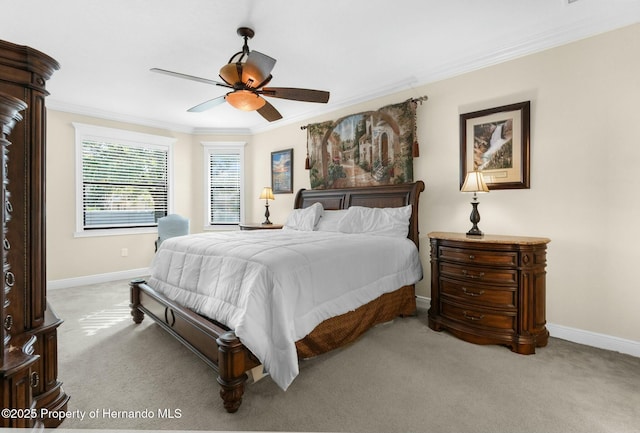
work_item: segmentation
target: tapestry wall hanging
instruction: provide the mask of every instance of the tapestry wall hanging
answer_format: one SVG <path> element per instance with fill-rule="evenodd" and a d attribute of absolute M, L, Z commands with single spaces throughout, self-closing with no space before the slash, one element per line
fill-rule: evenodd
<path fill-rule="evenodd" d="M 310 169 L 310 183 L 312 189 L 327 189 L 407 183 L 413 181 L 413 157 L 418 155 L 416 132 L 416 112 L 417 102 L 423 100 L 411 99 L 404 102 L 383 107 L 376 111 L 369 111 L 350 115 L 337 120 L 307 125 L 307 145 L 308 159 L 306 168 Z"/>

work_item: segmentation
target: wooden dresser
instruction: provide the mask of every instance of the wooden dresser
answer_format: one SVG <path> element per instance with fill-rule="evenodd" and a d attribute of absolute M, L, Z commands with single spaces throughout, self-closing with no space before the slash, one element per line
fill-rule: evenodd
<path fill-rule="evenodd" d="M 461 339 L 478 344 L 499 344 L 509 346 L 512 351 L 522 354 L 535 354 L 535 348 L 547 345 L 549 334 L 545 325 L 546 258 L 547 238 L 486 235 L 479 237 L 470 237 L 463 233 L 433 232 L 429 235 L 431 250 L 431 304 L 428 314 L 429 327 L 437 331 L 446 330 Z"/>
<path fill-rule="evenodd" d="M 14 116 L 13 125 L 3 124 L 3 132 L 7 134 L 3 143 L 3 246 L 2 250 L 4 287 L 2 315 L 4 354 L 0 371 L 1 403 L 3 409 L 16 409 L 0 419 L 0 427 L 54 427 L 60 424 L 61 420 L 39 415 L 66 409 L 69 398 L 65 393 L 57 377 L 57 328 L 62 322 L 47 304 L 46 294 L 45 171 L 46 112 L 45 99 L 48 94 L 45 87 L 46 82 L 59 66 L 55 60 L 32 48 L 0 41 L 0 91 L 5 115 L 10 113 L 12 104 L 20 113 Z"/>

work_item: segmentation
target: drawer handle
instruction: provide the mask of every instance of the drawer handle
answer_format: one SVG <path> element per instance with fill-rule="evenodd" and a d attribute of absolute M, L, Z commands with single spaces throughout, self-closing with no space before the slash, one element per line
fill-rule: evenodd
<path fill-rule="evenodd" d="M 40 382 L 40 377 L 38 373 L 39 372 L 32 372 L 30 379 L 30 383 L 33 388 L 39 387 L 38 386 Z"/>
<path fill-rule="evenodd" d="M 478 275 L 470 274 L 469 274 L 467 270 L 462 270 L 462 275 L 472 279 L 479 279 L 483 278 L 485 274 L 484 272 L 480 272 Z"/>
<path fill-rule="evenodd" d="M 475 258 L 475 255 L 469 255 L 469 259 L 472 260 L 476 259 Z"/>
<path fill-rule="evenodd" d="M 463 314 L 464 317 L 469 320 L 474 321 L 478 321 L 483 319 L 484 317 L 484 315 L 483 314 L 477 315 L 470 314 L 466 311 L 464 311 Z"/>
<path fill-rule="evenodd" d="M 485 291 L 483 290 L 478 291 L 478 292 L 470 290 L 469 291 L 466 287 L 462 287 L 462 291 L 467 295 L 474 297 L 480 296 L 484 294 Z"/>
<path fill-rule="evenodd" d="M 15 282 L 15 273 L 14 275 L 11 271 L 7 271 L 5 275 L 5 282 L 7 286 L 12 287 L 14 286 Z"/>

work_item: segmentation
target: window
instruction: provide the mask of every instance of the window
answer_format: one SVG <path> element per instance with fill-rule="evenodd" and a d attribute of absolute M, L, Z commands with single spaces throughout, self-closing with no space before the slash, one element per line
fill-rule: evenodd
<path fill-rule="evenodd" d="M 244 218 L 244 143 L 231 142 L 223 143 L 203 142 L 205 159 L 206 185 L 205 189 L 206 211 L 205 220 L 208 228 L 237 226 Z"/>
<path fill-rule="evenodd" d="M 73 123 L 76 131 L 77 177 L 77 232 L 90 235 L 153 231 L 157 224 L 158 219 L 168 214 L 171 207 L 171 167 L 172 145 L 175 140 L 171 138 L 102 127 Z"/>

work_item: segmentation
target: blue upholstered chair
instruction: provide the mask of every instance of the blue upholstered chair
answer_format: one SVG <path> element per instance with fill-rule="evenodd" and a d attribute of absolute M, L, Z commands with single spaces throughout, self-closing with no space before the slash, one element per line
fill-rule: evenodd
<path fill-rule="evenodd" d="M 171 214 L 164 217 L 160 218 L 157 225 L 158 231 L 158 237 L 155 243 L 157 251 L 163 241 L 169 238 L 189 234 L 189 219 L 188 219 L 177 214 Z"/>

